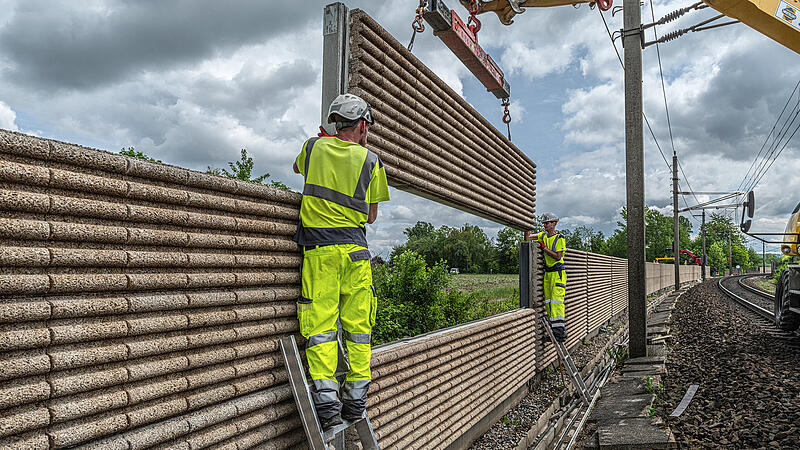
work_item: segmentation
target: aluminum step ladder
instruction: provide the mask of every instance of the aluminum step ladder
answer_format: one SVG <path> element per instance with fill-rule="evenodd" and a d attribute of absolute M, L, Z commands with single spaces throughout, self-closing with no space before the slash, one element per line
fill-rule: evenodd
<path fill-rule="evenodd" d="M 304 430 L 311 450 L 327 450 L 332 449 L 345 450 L 345 431 L 352 426 L 356 427 L 363 450 L 375 450 L 379 449 L 368 415 L 364 412 L 361 419 L 352 422 L 346 421 L 323 432 L 317 416 L 311 395 L 310 386 L 299 353 L 294 336 L 284 336 L 279 342 L 284 359 L 294 397 Z"/>
<path fill-rule="evenodd" d="M 542 317 L 541 320 L 548 335 L 551 341 L 554 345 L 559 358 L 566 367 L 571 379 L 583 402 L 587 407 L 590 403 L 587 389 L 582 378 L 569 353 L 564 343 L 562 342 L 558 342 L 554 337 L 550 323 L 546 318 Z"/>

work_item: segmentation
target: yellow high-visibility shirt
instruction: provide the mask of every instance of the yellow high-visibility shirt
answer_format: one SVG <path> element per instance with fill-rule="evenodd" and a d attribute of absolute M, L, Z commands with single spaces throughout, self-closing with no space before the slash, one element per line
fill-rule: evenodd
<path fill-rule="evenodd" d="M 552 236 L 548 236 L 546 231 L 537 233 L 537 240 L 542 240 L 547 248 L 554 252 L 565 252 L 566 250 L 565 240 L 563 236 L 557 233 Z M 561 258 L 557 260 L 544 253 L 545 263 L 547 267 L 552 267 L 557 264 L 564 264 L 563 253 Z"/>
<path fill-rule="evenodd" d="M 295 162 L 305 180 L 298 229 L 294 239 L 301 245 L 355 244 L 367 247 L 366 234 L 364 225 L 368 219 L 369 205 L 389 200 L 388 184 L 384 166 L 377 154 L 356 143 L 341 140 L 336 137 L 310 138 L 304 145 Z"/>

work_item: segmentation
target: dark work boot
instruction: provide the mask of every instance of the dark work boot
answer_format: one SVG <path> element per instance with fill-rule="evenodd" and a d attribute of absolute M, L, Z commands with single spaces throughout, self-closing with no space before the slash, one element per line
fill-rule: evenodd
<path fill-rule="evenodd" d="M 558 342 L 563 343 L 565 342 L 567 338 L 567 334 L 565 329 L 563 328 L 555 328 L 554 327 L 553 332 L 554 337 Z"/>
<path fill-rule="evenodd" d="M 352 403 L 353 402 L 343 401 L 342 410 L 341 414 L 343 419 L 349 422 L 354 422 L 361 419 L 365 410 L 364 406 Z"/>
<path fill-rule="evenodd" d="M 338 413 L 331 417 L 326 419 L 320 418 L 320 424 L 323 430 L 326 431 L 337 425 L 343 424 L 342 416 Z"/>
<path fill-rule="evenodd" d="M 342 416 L 344 420 L 351 422 L 357 421 L 362 418 L 366 407 L 367 393 L 370 384 L 370 380 L 360 380 L 356 381 L 345 381 L 342 388 Z"/>
<path fill-rule="evenodd" d="M 328 429 L 334 426 L 342 423 L 341 410 L 342 405 L 338 397 L 338 382 L 331 380 L 323 379 L 321 380 L 313 380 L 313 383 L 310 387 L 310 392 L 320 424 L 324 430 Z"/>

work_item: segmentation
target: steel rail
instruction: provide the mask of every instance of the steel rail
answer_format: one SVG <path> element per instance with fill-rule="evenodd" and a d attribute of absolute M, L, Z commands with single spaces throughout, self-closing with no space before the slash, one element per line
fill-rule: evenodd
<path fill-rule="evenodd" d="M 770 300 L 774 300 L 774 295 L 772 295 L 767 292 L 751 286 L 743 282 L 744 278 L 748 278 L 748 276 L 743 276 L 738 279 L 738 284 L 743 288 L 747 290 L 763 297 Z M 760 275 L 753 275 L 749 277 L 754 277 L 755 277 Z"/>
<path fill-rule="evenodd" d="M 727 277 L 719 280 L 717 284 L 720 290 L 733 299 L 750 310 L 762 317 L 769 320 L 774 323 L 775 318 L 774 313 L 763 308 L 734 293 L 723 285 L 723 281 L 733 278 L 734 277 Z"/>

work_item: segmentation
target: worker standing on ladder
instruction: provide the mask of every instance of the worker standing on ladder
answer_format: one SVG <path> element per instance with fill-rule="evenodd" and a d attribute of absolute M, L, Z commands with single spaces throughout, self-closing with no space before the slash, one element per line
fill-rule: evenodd
<path fill-rule="evenodd" d="M 370 106 L 360 97 L 350 94 L 341 94 L 330 104 L 328 122 L 334 122 L 338 133 L 335 137 L 310 138 L 304 145 L 294 164 L 294 171 L 303 175 L 305 180 L 298 227 L 294 239 L 303 249 L 301 297 L 296 305 L 301 334 L 307 339 L 306 354 L 313 385 L 312 396 L 320 423 L 325 430 L 341 423 L 343 419 L 351 421 L 359 419 L 364 411 L 370 382 L 371 332 L 376 317 L 377 297 L 373 286 L 369 251 L 367 247 L 365 224 L 376 221 L 378 203 L 389 200 L 388 185 L 384 166 L 376 154 L 365 148 L 369 127 L 374 123 Z M 350 367 L 341 390 L 335 377 L 338 360 L 337 318 L 341 321 Z"/>
<path fill-rule="evenodd" d="M 555 339 L 560 342 L 564 342 L 567 337 L 565 319 L 565 304 L 566 274 L 563 256 L 566 249 L 564 237 L 555 230 L 559 218 L 554 213 L 544 213 L 542 220 L 545 230 L 538 233 L 536 238 L 540 247 L 544 253 L 545 264 L 544 287 L 545 306 Z"/>

